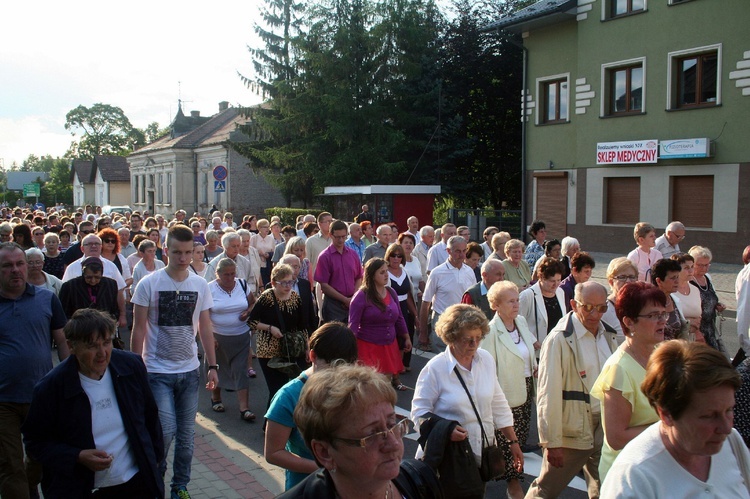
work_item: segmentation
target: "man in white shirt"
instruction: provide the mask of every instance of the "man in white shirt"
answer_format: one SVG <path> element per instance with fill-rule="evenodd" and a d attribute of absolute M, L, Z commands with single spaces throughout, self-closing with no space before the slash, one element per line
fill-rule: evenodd
<path fill-rule="evenodd" d="M 250 260 L 239 254 L 242 243 L 242 238 L 240 234 L 233 232 L 228 232 L 222 236 L 221 241 L 224 251 L 217 256 L 213 258 L 207 266 L 204 277 L 208 283 L 216 279 L 216 269 L 220 260 L 224 258 L 231 258 L 236 264 L 236 277 L 246 280 L 248 285 L 248 291 L 256 292 L 257 286 L 257 275 L 253 272 Z"/>
<path fill-rule="evenodd" d="M 297 236 L 303 238 L 301 239 L 306 240 L 307 238 L 302 227 L 304 227 L 305 224 L 309 222 L 316 222 L 316 219 L 314 215 L 310 214 L 306 214 L 303 218 L 301 223 L 301 227 L 297 230 Z"/>
<path fill-rule="evenodd" d="M 488 257 L 494 251 L 491 244 L 492 237 L 499 232 L 498 227 L 490 226 L 484 229 L 483 236 L 484 242 L 481 244 L 484 254 L 480 259 L 480 263 L 483 263 Z"/>
<path fill-rule="evenodd" d="M 305 243 L 306 249 L 306 255 L 310 262 L 310 267 L 308 275 L 310 277 L 314 276 L 317 261 L 319 256 L 331 243 L 330 227 L 333 219 L 331 214 L 327 212 L 321 212 L 318 216 L 317 221 L 320 231 L 319 233 L 308 238 Z M 315 283 L 311 278 L 311 282 Z"/>
<path fill-rule="evenodd" d="M 449 239 L 457 234 L 456 226 L 451 223 L 445 223 L 441 229 L 441 241 L 431 247 L 428 252 L 427 273 L 431 272 L 434 268 L 443 263 L 447 260 L 448 256 L 446 252 L 447 242 Z M 468 240 L 464 241 L 468 244 Z"/>
<path fill-rule="evenodd" d="M 420 348 L 424 350 L 430 350 L 430 340 L 428 328 L 428 324 L 432 325 L 432 332 L 439 317 L 450 305 L 460 303 L 464 292 L 476 283 L 474 271 L 465 264 L 467 241 L 459 236 L 454 236 L 447 240 L 446 261 L 435 268 L 429 275 L 423 294 L 423 299 L 420 310 L 420 323 L 419 340 L 421 344 Z M 445 348 L 445 344 L 435 335 L 435 342 L 440 348 Z"/>
<path fill-rule="evenodd" d="M 435 229 L 431 226 L 423 226 L 419 231 L 419 236 L 416 238 L 417 242 L 412 254 L 413 256 L 417 256 L 423 268 L 426 269 L 427 263 L 427 255 L 434 242 L 435 236 Z"/>
<path fill-rule="evenodd" d="M 660 252 L 664 258 L 668 259 L 673 255 L 681 252 L 679 245 L 679 242 L 685 238 L 686 232 L 684 225 L 678 221 L 672 221 L 666 228 L 664 234 L 656 239 L 654 248 Z"/>
<path fill-rule="evenodd" d="M 419 238 L 419 222 L 417 216 L 410 216 L 407 221 L 408 232 L 412 234 L 418 241 Z"/>
<path fill-rule="evenodd" d="M 589 281 L 577 285 L 571 305 L 573 309 L 561 319 L 542 344 L 539 366 L 537 398 L 539 438 L 541 446 L 545 448 L 541 472 L 531 485 L 527 493 L 526 498 L 556 498 L 583 467 L 589 497 L 599 497 L 600 482 L 598 469 L 603 441 L 600 402 L 589 394 L 607 359 L 617 347 L 616 331 L 600 321 L 603 313 L 607 311 L 607 291 L 599 282 Z"/>
<path fill-rule="evenodd" d="M 137 252 L 137 250 L 134 245 L 130 240 L 130 230 L 126 227 L 122 227 L 117 231 L 120 244 L 120 253 L 126 258 L 133 254 Z"/>
<path fill-rule="evenodd" d="M 134 324 L 131 339 L 131 351 L 142 356 L 148 372 L 149 383 L 158 407 L 164 438 L 164 459 L 158 464 L 163 477 L 166 470 L 166 459 L 171 443 L 175 440 L 171 497 L 189 498 L 187 487 L 190 477 L 194 440 L 194 427 L 197 410 L 200 373 L 195 337 L 199 332 L 208 365 L 206 389 L 213 390 L 218 384 L 215 348 L 207 348 L 214 345 L 210 309 L 214 304 L 206 281 L 188 270 L 193 255 L 193 234 L 191 229 L 179 223 L 169 230 L 166 249 L 169 259 L 168 266 L 144 277 L 137 285 L 132 301 L 134 305 Z"/>

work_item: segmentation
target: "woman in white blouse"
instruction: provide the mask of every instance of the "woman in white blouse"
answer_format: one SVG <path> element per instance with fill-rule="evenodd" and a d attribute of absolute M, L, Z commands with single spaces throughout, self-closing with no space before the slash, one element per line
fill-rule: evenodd
<path fill-rule="evenodd" d="M 412 255 L 412 253 L 416 246 L 416 239 L 410 232 L 403 232 L 398 237 L 398 244 L 401 245 L 404 251 L 404 260 L 403 264 L 412 286 L 414 300 L 417 307 L 419 307 L 421 296 L 425 286 L 427 278 L 426 271 L 426 265 L 423 265 L 418 258 Z"/>
<path fill-rule="evenodd" d="M 270 222 L 266 219 L 262 219 L 257 222 L 258 233 L 253 236 L 250 242 L 251 246 L 257 250 L 260 258 L 260 271 L 264 287 L 270 282 L 271 268 L 271 260 L 275 247 L 274 237 L 270 233 Z"/>
<path fill-rule="evenodd" d="M 496 312 L 489 325 L 490 331 L 481 344 L 481 348 L 487 350 L 495 360 L 497 378 L 511 408 L 515 433 L 521 444 L 525 443 L 528 437 L 531 420 L 531 409 L 533 393 L 533 378 L 537 368 L 534 346 L 535 339 L 532 335 L 523 316 L 519 316 L 519 297 L 518 288 L 514 283 L 507 281 L 499 281 L 491 286 L 487 296 L 491 308 Z M 508 496 L 515 499 L 523 498 L 524 494 L 520 481 L 522 473 L 514 469 L 510 444 L 508 440 L 497 435 L 498 440 L 504 452 L 506 461 L 506 472 L 502 478 L 506 480 Z"/>
<path fill-rule="evenodd" d="M 484 433 L 490 446 L 496 442 L 495 429 L 499 430 L 510 443 L 514 468 L 520 473 L 523 469 L 524 457 L 513 427 L 513 416 L 502 389 L 497 381 L 495 361 L 487 351 L 478 347 L 490 329 L 484 313 L 473 305 L 457 304 L 447 308 L 436 323 L 436 333 L 447 345 L 446 350 L 432 358 L 420 372 L 412 403 L 411 417 L 418 430 L 425 417 L 430 413 L 444 419 L 458 422 L 450 437 L 452 442 L 468 439 L 478 466 L 481 458 Z M 425 451 L 420 446 L 416 457 L 421 458 Z"/>
<path fill-rule="evenodd" d="M 693 280 L 695 265 L 695 259 L 688 253 L 671 255 L 671 259 L 676 261 L 681 265 L 682 271 L 680 272 L 677 291 L 671 295 L 677 298 L 681 305 L 685 317 L 690 325 L 690 333 L 694 336 L 696 342 L 707 343 L 700 331 L 701 316 L 702 314 L 702 304 L 700 291 L 696 286 L 690 285 L 690 281 Z"/>

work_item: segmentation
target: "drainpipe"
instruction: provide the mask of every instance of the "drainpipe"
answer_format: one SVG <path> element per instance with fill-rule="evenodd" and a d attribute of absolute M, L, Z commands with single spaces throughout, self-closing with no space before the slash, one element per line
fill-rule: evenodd
<path fill-rule="evenodd" d="M 198 164 L 197 153 L 193 152 L 194 170 L 194 212 L 199 212 L 198 191 Z M 174 182 L 177 182 L 176 174 L 175 176 Z M 176 205 L 176 196 L 174 199 Z"/>
<path fill-rule="evenodd" d="M 523 239 L 525 232 L 527 217 L 527 205 L 526 201 L 527 183 L 527 149 L 526 145 L 527 141 L 527 97 L 526 93 L 528 81 L 528 49 L 521 43 L 516 42 L 515 40 L 509 39 L 508 41 L 514 45 L 522 49 L 523 53 L 522 80 L 522 149 L 521 166 L 522 170 L 521 189 L 521 238 Z"/>

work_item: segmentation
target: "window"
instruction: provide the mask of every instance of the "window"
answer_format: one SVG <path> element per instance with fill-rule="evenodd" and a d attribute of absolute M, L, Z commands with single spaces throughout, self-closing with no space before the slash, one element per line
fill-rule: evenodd
<path fill-rule="evenodd" d="M 145 203 L 146 199 L 146 192 L 145 175 L 141 175 L 140 188 L 140 198 L 139 198 L 141 203 Z"/>
<path fill-rule="evenodd" d="M 677 60 L 678 94 L 678 107 L 706 104 L 715 104 L 717 95 L 717 55 L 716 52 L 681 58 Z"/>
<path fill-rule="evenodd" d="M 602 95 L 607 97 L 601 101 L 601 116 L 612 116 L 645 113 L 645 95 L 646 61 L 644 57 L 622 61 L 602 65 Z"/>
<path fill-rule="evenodd" d="M 541 82 L 542 110 L 541 123 L 553 124 L 556 123 L 564 123 L 568 121 L 569 87 L 567 78 L 557 78 Z"/>
<path fill-rule="evenodd" d="M 721 104 L 721 82 L 719 76 L 721 72 L 721 44 L 712 46 L 670 53 L 668 70 L 670 83 L 668 109 L 687 109 L 701 107 L 712 107 Z"/>
<path fill-rule="evenodd" d="M 645 0 L 611 0 L 610 5 L 610 16 L 615 17 L 645 10 Z"/>
<path fill-rule="evenodd" d="M 704 176 L 674 176 L 670 178 L 671 184 L 671 220 L 679 220 L 688 227 L 713 228 L 714 178 L 713 174 Z"/>
<path fill-rule="evenodd" d="M 167 204 L 172 204 L 172 173 L 167 173 Z"/>
<path fill-rule="evenodd" d="M 629 225 L 637 223 L 640 219 L 640 177 L 613 177 L 604 179 L 605 185 L 604 191 L 606 198 L 604 205 L 606 210 L 604 216 L 604 223 L 609 224 L 625 224 Z"/>
<path fill-rule="evenodd" d="M 158 179 L 157 187 L 156 189 L 158 194 L 157 195 L 157 202 L 160 204 L 164 203 L 163 198 L 163 186 L 164 188 L 163 174 L 159 174 Z"/>

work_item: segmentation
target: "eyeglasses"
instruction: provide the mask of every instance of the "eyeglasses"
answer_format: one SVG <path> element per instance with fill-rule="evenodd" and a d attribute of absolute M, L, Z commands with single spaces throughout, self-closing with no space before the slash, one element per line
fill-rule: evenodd
<path fill-rule="evenodd" d="M 642 315 L 636 316 L 640 318 L 645 318 L 649 320 L 654 322 L 665 321 L 669 318 L 670 313 L 666 312 L 651 312 L 653 313 Z"/>
<path fill-rule="evenodd" d="M 116 242 L 116 240 L 114 239 L 110 239 L 106 238 L 108 239 L 102 239 L 103 244 L 104 243 L 115 244 Z"/>
<path fill-rule="evenodd" d="M 393 435 L 398 440 L 408 433 L 410 421 L 409 419 L 403 419 L 398 422 L 384 431 L 378 432 L 363 438 L 357 439 L 353 439 L 334 437 L 334 440 L 337 440 L 351 446 L 364 448 L 366 451 L 368 448 L 372 449 L 387 442 L 389 435 Z"/>
<path fill-rule="evenodd" d="M 100 246 L 103 244 L 99 242 L 91 242 L 83 244 L 83 246 Z"/>
<path fill-rule="evenodd" d="M 289 280 L 285 281 L 274 281 L 278 284 L 284 287 L 291 287 L 294 285 L 295 281 L 293 280 Z"/>
<path fill-rule="evenodd" d="M 403 259 L 404 255 L 400 254 L 392 254 L 388 257 L 391 258 L 399 258 Z"/>
<path fill-rule="evenodd" d="M 30 266 L 43 266 L 44 262 L 40 260 L 31 260 L 26 263 Z"/>
<path fill-rule="evenodd" d="M 637 280 L 637 276 L 629 275 L 618 275 L 613 277 L 613 279 L 619 282 L 636 282 Z"/>
<path fill-rule="evenodd" d="M 467 346 L 477 345 L 481 342 L 481 338 L 464 337 L 459 339 L 460 342 Z"/>
<path fill-rule="evenodd" d="M 591 313 L 596 310 L 598 313 L 602 314 L 606 312 L 608 308 L 607 304 L 600 305 L 596 305 L 586 304 L 576 301 L 576 302 L 581 309 L 587 313 Z"/>

